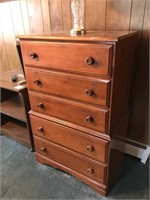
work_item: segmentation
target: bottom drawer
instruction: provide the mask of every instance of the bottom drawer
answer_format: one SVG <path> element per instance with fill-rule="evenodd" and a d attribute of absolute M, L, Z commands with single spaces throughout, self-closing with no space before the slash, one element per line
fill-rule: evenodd
<path fill-rule="evenodd" d="M 106 171 L 107 169 L 106 165 L 104 165 L 96 161 L 89 159 L 88 158 L 64 148 L 52 143 L 34 136 L 35 142 L 35 146 L 36 152 L 47 157 L 48 158 L 63 165 L 76 171 L 97 181 L 101 183 L 105 184 Z"/>

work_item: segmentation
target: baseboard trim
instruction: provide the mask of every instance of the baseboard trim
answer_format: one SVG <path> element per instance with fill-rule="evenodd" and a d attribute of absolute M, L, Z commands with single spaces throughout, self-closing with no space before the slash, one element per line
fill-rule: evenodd
<path fill-rule="evenodd" d="M 118 140 L 114 140 L 112 144 L 112 148 L 114 148 L 127 154 L 138 158 L 142 160 L 141 161 L 144 165 L 148 159 L 150 155 L 150 146 L 137 142 L 135 142 L 131 140 L 126 139 L 125 143 L 120 140 L 120 141 Z"/>
<path fill-rule="evenodd" d="M 141 159 L 141 161 L 144 165 L 148 159 L 148 158 L 150 154 L 150 146 L 147 146 L 146 150 L 145 148 L 143 148 L 139 147 L 131 145 L 132 144 L 125 143 L 124 152 L 125 153 L 131 155 L 140 159 Z"/>
<path fill-rule="evenodd" d="M 129 154 L 134 156 L 141 159 L 141 162 L 145 164 L 148 159 L 150 155 L 150 145 L 147 145 L 133 140 L 126 138 L 126 146 L 125 151 Z"/>
<path fill-rule="evenodd" d="M 148 145 L 145 144 L 131 139 L 127 138 L 125 140 L 126 142 L 134 145 L 135 146 L 141 146 L 142 148 L 146 148 Z"/>

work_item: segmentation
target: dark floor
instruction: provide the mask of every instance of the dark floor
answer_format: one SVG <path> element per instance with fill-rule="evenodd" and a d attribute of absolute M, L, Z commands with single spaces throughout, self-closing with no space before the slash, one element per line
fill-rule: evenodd
<path fill-rule="evenodd" d="M 18 200 L 27 199 L 81 199 L 88 200 L 100 199 L 104 200 L 117 199 L 149 199 L 149 168 L 148 161 L 145 165 L 140 162 L 140 160 L 126 155 L 124 161 L 123 166 L 121 169 L 118 182 L 112 190 L 107 197 L 103 197 L 96 192 L 90 187 L 82 182 L 71 176 L 65 173 L 45 165 L 40 164 L 35 161 L 34 157 L 34 153 L 32 152 L 26 147 L 4 136 L 1 136 L 1 175 L 1 199 L 20 199 Z"/>

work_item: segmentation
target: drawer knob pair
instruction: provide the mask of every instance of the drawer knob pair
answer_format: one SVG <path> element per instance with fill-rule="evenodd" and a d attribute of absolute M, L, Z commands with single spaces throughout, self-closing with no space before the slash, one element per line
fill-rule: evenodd
<path fill-rule="evenodd" d="M 40 85 L 41 84 L 40 80 L 35 80 L 32 82 L 36 85 Z"/>
<path fill-rule="evenodd" d="M 85 61 L 88 65 L 90 65 L 94 64 L 95 60 L 91 57 L 87 57 Z"/>
<path fill-rule="evenodd" d="M 87 148 L 88 151 L 93 152 L 95 150 L 93 146 L 92 145 L 88 145 Z"/>
<path fill-rule="evenodd" d="M 90 96 L 94 95 L 94 92 L 92 90 L 88 89 L 87 89 L 85 93 L 86 93 L 86 95 Z"/>
<path fill-rule="evenodd" d="M 91 168 L 88 168 L 87 171 L 89 174 L 93 174 L 94 172 L 95 171 Z"/>
<path fill-rule="evenodd" d="M 38 55 L 36 53 L 32 52 L 30 52 L 29 55 L 31 59 L 39 58 L 38 57 Z"/>

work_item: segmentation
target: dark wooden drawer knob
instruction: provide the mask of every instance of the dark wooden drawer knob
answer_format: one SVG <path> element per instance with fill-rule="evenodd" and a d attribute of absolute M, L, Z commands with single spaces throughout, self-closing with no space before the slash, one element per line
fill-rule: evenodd
<path fill-rule="evenodd" d="M 92 116 L 88 116 L 87 118 L 86 116 L 86 120 L 88 123 L 92 123 L 93 121 L 93 117 Z"/>
<path fill-rule="evenodd" d="M 94 170 L 92 168 L 88 168 L 87 171 L 88 173 L 93 174 L 94 172 Z"/>
<path fill-rule="evenodd" d="M 35 85 L 40 85 L 42 83 L 38 80 L 35 80 L 33 81 Z"/>
<path fill-rule="evenodd" d="M 44 130 L 42 127 L 39 127 L 37 128 L 38 132 L 42 133 Z"/>
<path fill-rule="evenodd" d="M 29 55 L 31 59 L 34 59 L 38 57 L 38 55 L 36 53 L 32 52 L 30 52 Z"/>
<path fill-rule="evenodd" d="M 89 89 L 88 89 L 86 91 L 86 95 L 91 96 L 95 93 L 91 90 Z"/>
<path fill-rule="evenodd" d="M 42 103 L 39 103 L 38 102 L 37 107 L 41 109 L 45 107 L 44 106 Z"/>
<path fill-rule="evenodd" d="M 45 147 L 41 147 L 41 151 L 44 152 L 46 152 L 46 148 Z"/>
<path fill-rule="evenodd" d="M 85 61 L 88 65 L 90 65 L 94 64 L 95 61 L 94 60 L 92 57 L 87 57 Z"/>
<path fill-rule="evenodd" d="M 90 146 L 87 146 L 87 150 L 91 152 L 93 152 L 95 150 L 93 146 L 92 145 L 88 145 Z"/>

